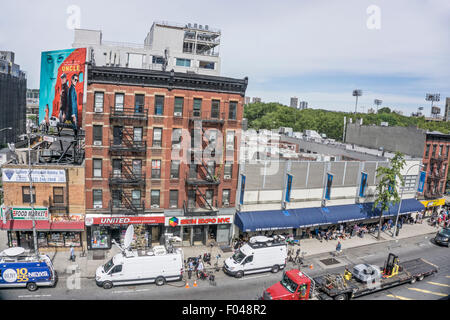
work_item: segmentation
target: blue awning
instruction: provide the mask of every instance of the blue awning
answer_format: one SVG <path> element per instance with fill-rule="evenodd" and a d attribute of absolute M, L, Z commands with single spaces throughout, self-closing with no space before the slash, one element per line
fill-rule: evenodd
<path fill-rule="evenodd" d="M 238 212 L 235 217 L 235 225 L 244 232 L 269 230 L 286 229 L 306 227 L 355 221 L 367 220 L 379 217 L 380 212 L 379 209 L 373 210 L 373 203 L 366 203 L 362 204 L 358 204 L 331 206 L 324 208 L 318 207 L 281 210 Z M 402 199 L 400 214 L 407 214 L 413 212 L 421 211 L 425 209 L 424 205 L 419 201 L 415 199 Z M 399 204 L 390 207 L 387 212 L 383 212 L 383 216 L 396 216 Z"/>

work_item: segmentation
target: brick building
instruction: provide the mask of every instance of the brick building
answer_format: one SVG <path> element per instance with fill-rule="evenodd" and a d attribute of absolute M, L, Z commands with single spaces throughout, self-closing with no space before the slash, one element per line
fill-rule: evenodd
<path fill-rule="evenodd" d="M 205 244 L 211 240 L 219 242 L 229 242 L 231 236 L 239 168 L 237 164 L 245 94 L 247 79 L 236 79 L 195 74 L 121 68 L 89 66 L 88 73 L 87 99 L 83 113 L 86 135 L 85 149 L 86 153 L 86 224 L 89 249 L 110 248 L 112 240 L 121 241 L 128 223 L 139 224 L 139 232 L 145 236 L 147 246 L 158 242 L 166 231 L 181 236 L 184 245 Z M 211 153 L 208 148 L 215 143 L 218 147 Z"/>
<path fill-rule="evenodd" d="M 424 196 L 428 199 L 435 199 L 443 196 L 445 192 L 448 170 L 450 142 L 450 135 L 437 132 L 430 132 L 426 134 L 426 139 L 424 149 L 423 162 L 424 168 L 427 172 L 426 182 L 424 186 Z"/>
<path fill-rule="evenodd" d="M 69 247 L 73 245 L 79 248 L 85 240 L 84 215 L 85 200 L 84 193 L 84 165 L 54 164 L 34 164 L 32 168 L 33 190 L 33 199 L 35 211 L 36 228 L 38 237 L 38 248 L 55 247 Z M 8 246 L 21 246 L 27 248 L 33 248 L 33 234 L 32 229 L 30 185 L 28 175 L 28 165 L 8 163 L 2 167 L 4 196 L 4 207 L 2 207 L 2 216 L 1 229 L 8 231 Z"/>

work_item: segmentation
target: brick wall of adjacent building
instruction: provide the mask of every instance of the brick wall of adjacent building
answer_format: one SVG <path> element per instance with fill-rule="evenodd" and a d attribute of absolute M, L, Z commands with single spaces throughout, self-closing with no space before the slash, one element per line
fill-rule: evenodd
<path fill-rule="evenodd" d="M 442 196 L 445 192 L 449 161 L 450 157 L 450 135 L 432 135 L 428 134 L 424 147 L 423 156 L 423 164 L 427 172 L 427 179 L 424 188 L 424 195 L 428 198 L 434 198 Z"/>

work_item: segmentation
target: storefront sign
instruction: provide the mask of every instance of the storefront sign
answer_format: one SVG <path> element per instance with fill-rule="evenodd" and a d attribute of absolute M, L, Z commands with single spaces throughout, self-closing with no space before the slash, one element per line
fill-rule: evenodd
<path fill-rule="evenodd" d="M 83 221 L 84 219 L 84 215 L 80 213 L 73 213 L 69 214 L 52 214 L 51 217 L 51 221 L 54 222 L 70 222 L 77 221 L 75 222 Z"/>
<path fill-rule="evenodd" d="M 225 216 L 214 216 L 192 217 L 170 217 L 172 218 L 166 217 L 165 220 L 165 226 L 169 226 L 174 227 L 178 226 L 197 225 L 221 224 L 229 224 L 233 223 L 233 215 L 227 215 Z"/>
<path fill-rule="evenodd" d="M 426 208 L 429 207 L 433 207 L 438 206 L 445 205 L 445 198 L 440 199 L 425 201 L 420 201 Z"/>
<path fill-rule="evenodd" d="M 290 197 L 291 193 L 292 185 L 293 176 L 291 174 L 287 174 L 287 178 L 286 193 L 285 200 L 286 202 L 290 202 Z"/>
<path fill-rule="evenodd" d="M 11 213 L 13 221 L 14 220 L 33 220 L 32 211 L 32 209 L 28 207 L 29 208 L 11 208 Z M 49 220 L 48 209 L 49 208 L 34 208 L 34 219 L 37 220 Z"/>
<path fill-rule="evenodd" d="M 85 216 L 85 226 L 98 225 L 104 225 L 127 224 L 162 224 L 166 221 L 164 216 L 154 216 L 132 217 L 93 217 Z"/>
<path fill-rule="evenodd" d="M 325 193 L 325 197 L 323 197 L 327 200 L 330 200 L 331 196 L 331 190 L 333 178 L 333 174 L 327 173 L 327 179 Z"/>
<path fill-rule="evenodd" d="M 65 183 L 66 181 L 65 170 L 49 169 L 32 169 L 31 172 L 32 179 L 34 183 Z M 27 169 L 6 168 L 2 170 L 2 176 L 3 182 L 29 182 L 29 170 Z"/>
<path fill-rule="evenodd" d="M 365 197 L 365 192 L 367 184 L 367 180 L 368 176 L 367 173 L 363 172 L 361 172 L 361 179 L 360 186 L 359 197 Z"/>

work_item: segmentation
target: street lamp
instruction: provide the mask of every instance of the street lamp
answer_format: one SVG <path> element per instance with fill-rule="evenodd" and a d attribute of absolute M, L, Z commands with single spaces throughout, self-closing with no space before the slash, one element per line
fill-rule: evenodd
<path fill-rule="evenodd" d="M 355 123 L 356 121 L 357 105 L 359 95 L 360 96 L 362 96 L 362 90 L 358 89 L 357 89 L 353 90 L 353 91 L 352 95 L 356 97 L 355 112 Z"/>
<path fill-rule="evenodd" d="M 31 149 L 30 145 L 31 135 L 31 125 L 27 126 L 28 149 L 28 157 L 29 175 L 28 173 L 30 185 L 30 202 L 31 208 L 32 222 L 33 234 L 34 252 L 37 257 L 39 257 L 39 254 L 37 244 L 37 238 L 36 227 L 35 216 L 34 203 L 33 188 L 31 170 Z"/>
<path fill-rule="evenodd" d="M 376 105 L 377 115 L 378 113 L 378 109 L 379 105 L 383 104 L 382 103 L 382 100 L 376 99 L 375 98 L 374 103 Z"/>
<path fill-rule="evenodd" d="M 398 220 L 400 213 L 401 208 L 402 200 L 404 189 L 404 187 L 403 186 L 401 193 L 399 206 L 396 218 L 396 221 L 394 227 L 394 231 L 393 236 L 395 239 L 397 228 Z M 422 168 L 425 166 L 421 164 L 416 164 L 412 166 L 407 170 L 405 176 L 407 176 L 410 169 L 416 166 L 420 166 L 418 167 Z"/>
<path fill-rule="evenodd" d="M 0 129 L 0 133 L 1 132 L 5 130 L 11 130 L 14 128 L 10 127 L 8 127 Z"/>

